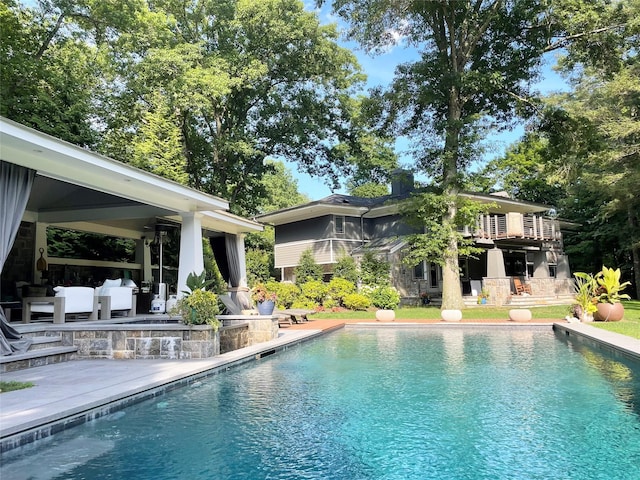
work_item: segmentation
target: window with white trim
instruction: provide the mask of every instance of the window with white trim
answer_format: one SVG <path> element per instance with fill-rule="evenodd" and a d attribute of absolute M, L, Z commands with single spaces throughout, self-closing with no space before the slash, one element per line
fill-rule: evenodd
<path fill-rule="evenodd" d="M 337 234 L 344 234 L 345 232 L 345 217 L 343 216 L 334 216 L 334 233 Z"/>

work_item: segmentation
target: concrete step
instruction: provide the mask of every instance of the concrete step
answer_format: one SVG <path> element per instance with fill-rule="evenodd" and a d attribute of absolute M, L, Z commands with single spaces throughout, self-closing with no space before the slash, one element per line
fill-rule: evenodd
<path fill-rule="evenodd" d="M 54 347 L 63 346 L 62 335 L 48 335 L 46 336 L 39 336 L 29 337 L 32 339 L 32 343 L 29 349 L 29 351 L 39 350 L 47 348 Z M 25 334 L 23 337 L 24 338 L 28 337 Z"/>
<path fill-rule="evenodd" d="M 0 357 L 0 373 L 4 373 L 14 371 L 73 360 L 77 351 L 77 347 L 73 346 L 55 346 L 32 350 L 25 353 L 9 355 Z"/>

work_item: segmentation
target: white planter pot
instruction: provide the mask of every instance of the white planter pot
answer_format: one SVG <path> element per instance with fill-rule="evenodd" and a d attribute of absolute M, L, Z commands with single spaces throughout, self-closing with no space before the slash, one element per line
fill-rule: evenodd
<path fill-rule="evenodd" d="M 517 322 L 527 322 L 532 319 L 532 315 L 530 309 L 510 309 L 509 312 L 509 320 Z"/>
<path fill-rule="evenodd" d="M 441 313 L 441 317 L 443 321 L 456 322 L 461 320 L 462 318 L 462 311 L 460 310 L 442 310 Z"/>
<path fill-rule="evenodd" d="M 394 321 L 395 317 L 395 312 L 396 311 L 392 310 L 381 309 L 376 311 L 376 320 L 379 321 Z"/>

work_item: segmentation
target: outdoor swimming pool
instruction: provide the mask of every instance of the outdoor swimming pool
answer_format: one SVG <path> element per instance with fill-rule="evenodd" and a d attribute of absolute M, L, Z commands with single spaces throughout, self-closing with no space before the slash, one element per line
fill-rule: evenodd
<path fill-rule="evenodd" d="M 581 346 L 570 345 L 549 331 L 514 329 L 383 328 L 379 329 L 349 328 L 213 377 L 191 387 L 179 389 L 57 435 L 50 440 L 4 455 L 0 478 L 69 479 L 458 479 L 640 479 L 640 370 L 629 362 L 617 360 Z"/>

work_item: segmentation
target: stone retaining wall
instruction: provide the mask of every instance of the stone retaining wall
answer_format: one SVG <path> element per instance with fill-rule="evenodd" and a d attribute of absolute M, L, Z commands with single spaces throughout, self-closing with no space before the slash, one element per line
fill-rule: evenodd
<path fill-rule="evenodd" d="M 65 343 L 69 342 L 78 348 L 75 358 L 142 359 L 198 359 L 214 357 L 220 353 L 220 341 L 219 332 L 214 332 L 211 326 L 161 325 L 139 325 L 112 325 L 100 327 L 85 327 L 80 331 L 64 332 Z"/>

